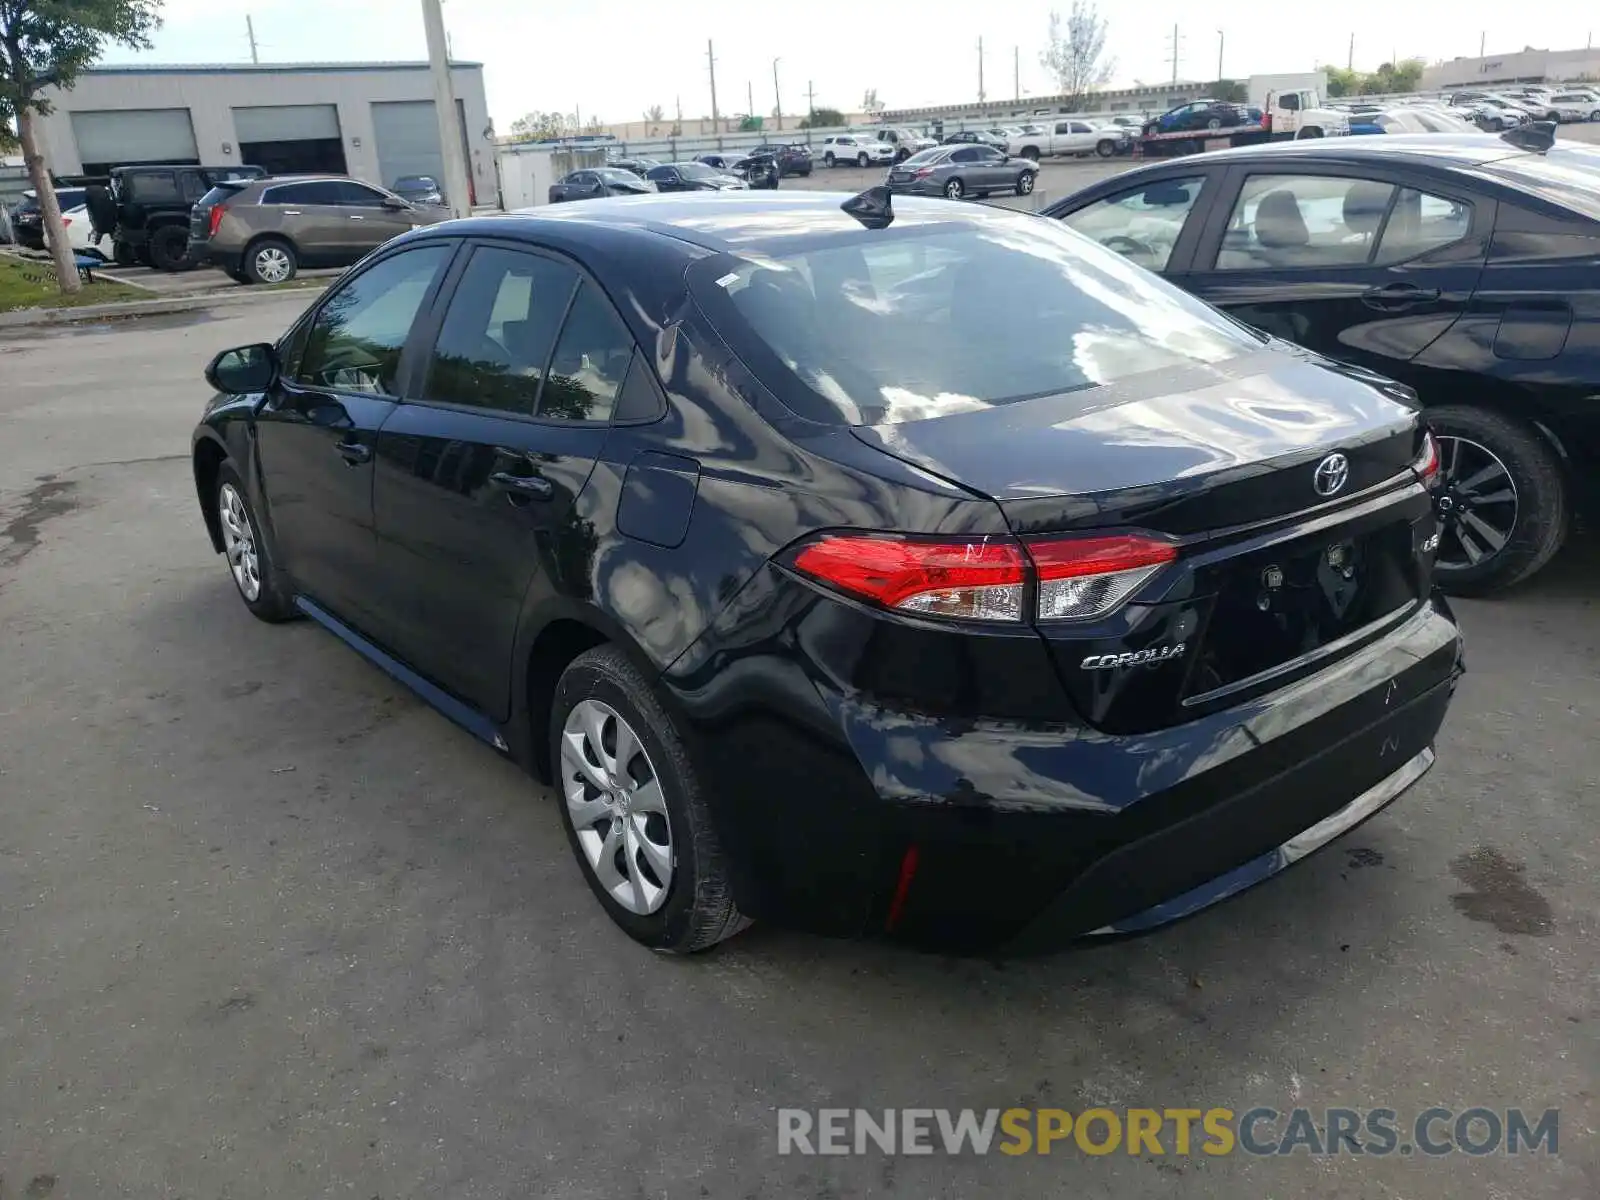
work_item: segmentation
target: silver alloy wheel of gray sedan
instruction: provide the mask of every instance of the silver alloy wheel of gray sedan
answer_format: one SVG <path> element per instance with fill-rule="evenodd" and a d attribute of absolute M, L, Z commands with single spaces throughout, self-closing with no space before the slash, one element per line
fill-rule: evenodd
<path fill-rule="evenodd" d="M 241 594 L 247 602 L 253 603 L 260 598 L 262 585 L 256 539 L 249 515 L 242 498 L 231 483 L 224 483 L 219 490 L 218 510 L 221 524 L 226 557 L 232 574 Z"/>
<path fill-rule="evenodd" d="M 674 879 L 675 857 L 670 820 L 660 780 L 638 735 L 617 711 L 601 701 L 587 698 L 574 706 L 564 723 L 560 749 L 563 793 L 574 830 L 590 870 L 612 899 L 627 911 L 641 916 L 655 913 L 666 902 Z"/>
<path fill-rule="evenodd" d="M 254 259 L 255 272 L 265 283 L 276 283 L 283 282 L 292 276 L 292 264 L 286 252 L 278 246 L 268 245 L 260 248 L 255 252 Z"/>

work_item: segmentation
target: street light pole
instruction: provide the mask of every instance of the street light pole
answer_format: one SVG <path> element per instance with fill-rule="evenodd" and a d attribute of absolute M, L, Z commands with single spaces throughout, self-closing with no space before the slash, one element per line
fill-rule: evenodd
<path fill-rule="evenodd" d="M 440 139 L 441 154 L 445 178 L 444 183 L 452 216 L 465 217 L 471 213 L 471 190 L 462 131 L 451 77 L 446 36 L 440 0 L 422 0 L 423 13 Z"/>
<path fill-rule="evenodd" d="M 1220 29 L 1218 31 L 1219 40 L 1218 59 L 1218 69 L 1217 78 L 1219 81 L 1225 78 L 1223 70 L 1225 35 L 1224 31 Z"/>
<path fill-rule="evenodd" d="M 778 65 L 781 59 L 775 57 L 772 62 L 775 99 L 775 121 L 777 130 L 781 132 L 783 128 L 782 119 L 781 96 L 781 89 L 779 83 Z"/>

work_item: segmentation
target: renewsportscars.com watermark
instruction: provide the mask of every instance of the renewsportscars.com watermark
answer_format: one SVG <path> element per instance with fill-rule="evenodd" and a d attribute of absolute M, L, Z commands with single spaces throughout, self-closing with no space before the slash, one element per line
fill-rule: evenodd
<path fill-rule="evenodd" d="M 780 1154 L 823 1155 L 1047 1155 L 1052 1153 L 1225 1156 L 1240 1153 L 1257 1156 L 1407 1156 L 1559 1154 L 1559 1109 L 1547 1109 L 1537 1114 L 1475 1106 L 1458 1111 L 1441 1107 L 1428 1108 L 1405 1120 L 1392 1108 L 1296 1108 L 1286 1111 L 1260 1106 L 1239 1113 L 1227 1108 L 1092 1108 L 1076 1113 L 1062 1109 L 778 1109 L 778 1150 Z"/>

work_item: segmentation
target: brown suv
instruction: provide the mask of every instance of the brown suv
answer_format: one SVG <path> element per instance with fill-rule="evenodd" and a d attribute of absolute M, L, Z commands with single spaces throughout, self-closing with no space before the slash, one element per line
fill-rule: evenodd
<path fill-rule="evenodd" d="M 323 176 L 277 177 L 217 185 L 194 206 L 190 217 L 189 258 L 221 268 L 242 283 L 280 283 L 293 278 L 301 266 L 341 266 L 351 264 L 393 237 L 416 227 L 446 220 L 451 215 L 448 209 L 413 204 L 381 188 L 354 179 Z"/>

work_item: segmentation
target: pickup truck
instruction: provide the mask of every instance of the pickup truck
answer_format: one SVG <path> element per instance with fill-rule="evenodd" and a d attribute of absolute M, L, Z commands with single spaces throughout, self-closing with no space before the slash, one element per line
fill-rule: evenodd
<path fill-rule="evenodd" d="M 1011 154 L 1037 161 L 1043 157 L 1062 155 L 1083 155 L 1096 154 L 1105 159 L 1128 150 L 1131 141 L 1126 130 L 1104 127 L 1082 118 L 1065 118 L 1030 126 L 1018 137 L 1008 141 L 1007 150 Z"/>

